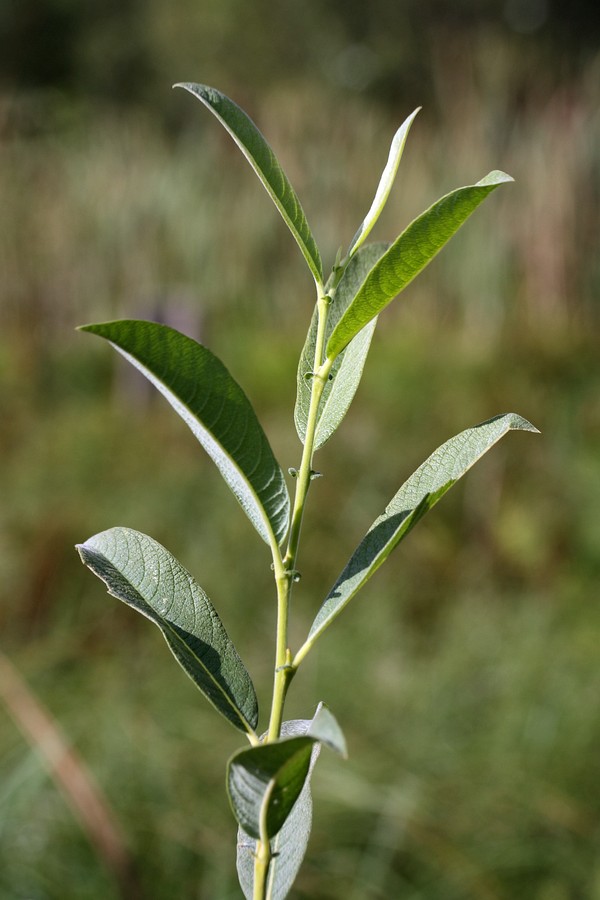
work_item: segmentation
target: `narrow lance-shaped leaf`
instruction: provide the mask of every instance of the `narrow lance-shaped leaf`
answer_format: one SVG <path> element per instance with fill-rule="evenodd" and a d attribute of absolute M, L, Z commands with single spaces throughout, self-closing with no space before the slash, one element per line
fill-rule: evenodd
<path fill-rule="evenodd" d="M 289 496 L 282 471 L 275 458 L 262 428 L 247 397 L 222 363 L 205 347 L 188 337 L 167 326 L 145 321 L 123 320 L 84 326 L 80 329 L 96 334 L 106 339 L 156 386 L 186 423 L 216 464 L 225 480 L 262 538 L 269 544 L 274 539 L 279 544 L 285 536 L 288 525 L 290 505 Z"/>
<path fill-rule="evenodd" d="M 138 611 L 159 627 L 171 651 L 181 666 L 215 708 L 239 730 L 253 734 L 258 718 L 258 705 L 252 681 L 211 602 L 190 574 L 162 545 L 146 535 L 128 528 L 116 527 L 96 535 L 77 547 L 82 560 L 105 584 L 110 594 Z"/>
<path fill-rule="evenodd" d="M 215 116 L 230 134 L 254 170 L 272 199 L 296 240 L 317 284 L 322 285 L 323 274 L 320 254 L 297 195 L 279 163 L 271 147 L 250 117 L 232 100 L 214 88 L 202 84 L 188 83 L 181 83 L 174 85 L 186 90 L 202 102 Z"/>
<path fill-rule="evenodd" d="M 386 203 L 394 181 L 404 149 L 409 130 L 420 108 L 419 106 L 405 121 L 396 132 L 391 144 L 387 162 L 381 176 L 379 184 L 370 209 L 354 237 L 348 249 L 348 256 L 353 255 L 366 239 L 379 217 Z"/>
<path fill-rule="evenodd" d="M 344 737 L 334 717 L 323 704 L 319 704 L 313 720 L 292 720 L 283 723 L 281 731 L 282 740 L 310 735 L 313 739 L 309 765 L 304 784 L 283 825 L 271 841 L 272 860 L 269 869 L 267 893 L 268 900 L 284 900 L 290 891 L 306 852 L 312 824 L 312 802 L 310 778 L 320 752 L 321 742 L 326 744 L 343 756 L 347 755 Z M 237 868 L 240 884 L 247 900 L 254 900 L 254 863 L 256 851 L 256 839 L 241 827 L 238 829 Z"/>
<path fill-rule="evenodd" d="M 485 198 L 502 183 L 512 181 L 511 177 L 500 171 L 493 171 L 476 184 L 457 189 L 439 200 L 412 222 L 390 247 L 367 276 L 361 288 L 332 333 L 327 344 L 326 352 L 329 359 L 335 358 L 361 329 L 390 303 L 437 254 Z"/>
<path fill-rule="evenodd" d="M 420 518 L 502 437 L 511 430 L 538 431 L 528 421 L 515 414 L 505 414 L 463 431 L 440 446 L 413 474 L 402 486 L 381 515 L 375 521 L 355 551 L 324 602 L 313 623 L 307 640 L 296 656 L 296 665 L 332 621 L 358 592 Z"/>
<path fill-rule="evenodd" d="M 343 419 L 358 388 L 376 324 L 376 318 L 366 325 L 337 357 L 331 370 L 331 376 L 324 389 L 319 409 L 314 448 L 318 449 L 329 439 Z M 374 243 L 360 248 L 350 261 L 336 290 L 328 312 L 326 335 L 326 340 L 353 299 L 369 271 L 390 245 L 383 243 Z M 304 444 L 311 394 L 311 381 L 305 376 L 313 370 L 314 363 L 318 321 L 316 308 L 299 362 L 297 380 L 297 396 L 294 414 L 296 428 L 300 439 Z"/>

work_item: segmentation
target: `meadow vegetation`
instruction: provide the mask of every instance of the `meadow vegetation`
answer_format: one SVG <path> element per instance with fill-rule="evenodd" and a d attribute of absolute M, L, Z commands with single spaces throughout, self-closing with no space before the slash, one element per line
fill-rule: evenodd
<path fill-rule="evenodd" d="M 289 695 L 289 716 L 302 715 L 321 694 L 344 724 L 351 759 L 342 768 L 324 756 L 314 778 L 317 806 L 310 850 L 294 896 L 315 900 L 405 898 L 416 900 L 600 899 L 598 580 L 600 572 L 600 367 L 598 353 L 600 142 L 598 66 L 593 64 L 574 83 L 512 109 L 491 92 L 484 108 L 466 82 L 439 84 L 439 119 L 422 112 L 376 236 L 388 239 L 438 196 L 499 164 L 516 178 L 382 319 L 361 388 L 334 445 L 319 455 L 321 503 L 313 503 L 295 605 L 296 643 L 303 637 L 332 578 L 396 486 L 446 436 L 497 411 L 516 409 L 542 429 L 542 438 L 496 449 L 409 539 L 313 655 Z M 219 599 L 219 610 L 259 689 L 270 687 L 270 664 L 251 635 L 273 629 L 270 575 L 262 557 L 238 555 L 250 526 L 230 511 L 235 503 L 186 430 L 133 373 L 73 329 L 80 322 L 134 315 L 166 321 L 209 344 L 247 390 L 282 465 L 297 465 L 297 438 L 280 411 L 293 408 L 296 363 L 312 302 L 312 289 L 296 250 L 269 203 L 215 128 L 198 126 L 167 135 L 145 117 L 106 112 L 82 125 L 57 122 L 34 133 L 6 119 L 0 143 L 0 411 L 0 643 L 87 762 L 119 819 L 137 867 L 140 896 L 158 900 L 174 896 L 225 900 L 239 896 L 231 851 L 235 827 L 222 793 L 222 758 L 238 743 L 177 673 L 156 632 L 120 608 L 84 572 L 72 547 L 83 536 L 119 523 L 151 534 L 168 545 Z M 344 103 L 310 84 L 267 90 L 252 112 L 276 149 L 331 260 L 340 233 L 350 239 L 368 204 L 398 117 L 355 98 Z M 26 900 L 107 900 L 121 896 L 37 755 L 0 708 L 0 896 Z M 373 465 L 373 447 L 387 465 Z"/>

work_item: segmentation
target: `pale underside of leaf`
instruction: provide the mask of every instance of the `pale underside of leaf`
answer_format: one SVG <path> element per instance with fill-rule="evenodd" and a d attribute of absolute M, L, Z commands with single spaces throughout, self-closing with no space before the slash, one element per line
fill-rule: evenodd
<path fill-rule="evenodd" d="M 394 242 L 368 275 L 356 296 L 336 326 L 327 343 L 326 352 L 329 359 L 334 359 L 363 327 L 384 309 L 425 267 L 437 254 L 486 197 L 501 184 L 513 180 L 503 172 L 493 171 L 476 184 L 460 188 L 441 198 L 411 223 Z"/>
<path fill-rule="evenodd" d="M 342 755 L 346 755 L 345 741 L 334 718 L 324 706 L 320 704 L 313 720 L 292 720 L 283 723 L 281 733 L 283 738 L 299 737 L 312 733 L 316 740 L 312 747 L 309 769 L 302 789 L 282 828 L 271 841 L 272 859 L 269 869 L 267 900 L 285 900 L 294 882 L 303 860 L 309 840 L 312 822 L 312 802 L 310 779 L 321 748 L 321 742 L 326 743 Z M 237 865 L 238 877 L 246 900 L 252 900 L 254 881 L 254 860 L 257 841 L 240 827 L 238 831 Z"/>
<path fill-rule="evenodd" d="M 371 320 L 336 359 L 330 373 L 331 377 L 325 386 L 319 407 L 314 449 L 319 449 L 332 435 L 343 419 L 353 399 L 359 385 L 372 338 L 376 325 L 376 320 Z M 326 334 L 326 341 L 356 294 L 368 273 L 390 245 L 383 243 L 376 243 L 361 247 L 350 261 L 336 290 L 328 311 Z M 311 390 L 310 378 L 305 377 L 312 371 L 315 364 L 315 351 L 318 321 L 316 307 L 299 362 L 297 378 L 297 395 L 294 417 L 299 438 L 304 442 L 310 404 Z"/>
<path fill-rule="evenodd" d="M 92 332 L 110 341 L 115 348 L 153 383 L 185 422 L 216 464 L 224 479 L 262 538 L 268 543 L 280 543 L 285 537 L 289 521 L 290 501 L 283 473 L 274 456 L 265 434 L 247 397 L 222 363 L 205 347 L 188 337 L 164 325 L 139 320 L 121 320 L 113 322 L 84 326 L 81 330 Z"/>
<path fill-rule="evenodd" d="M 366 216 L 354 237 L 348 249 L 348 256 L 353 255 L 364 242 L 377 221 L 386 203 L 396 176 L 411 125 L 420 109 L 420 106 L 408 117 L 395 134 L 390 147 L 387 163 L 383 171 L 371 206 Z"/>
<path fill-rule="evenodd" d="M 298 661 L 347 604 L 353 598 L 420 518 L 501 438 L 511 430 L 538 431 L 528 421 L 515 414 L 504 414 L 462 432 L 441 445 L 413 474 L 402 486 L 385 509 L 384 513 L 376 519 L 348 562 L 320 609 L 311 627 L 307 641 L 296 657 Z"/>
<path fill-rule="evenodd" d="M 173 655 L 211 704 L 239 730 L 253 734 L 258 720 L 258 704 L 252 681 L 211 602 L 187 570 L 160 544 L 146 535 L 128 528 L 116 527 L 95 535 L 77 547 L 82 560 L 105 584 L 110 594 L 144 615 L 159 627 Z"/>
<path fill-rule="evenodd" d="M 188 83 L 180 83 L 175 85 L 186 90 L 202 102 L 215 116 L 229 133 L 252 167 L 270 196 L 297 242 L 318 286 L 322 286 L 323 274 L 321 257 L 298 197 L 267 141 L 249 116 L 232 100 L 214 88 L 202 84 Z"/>

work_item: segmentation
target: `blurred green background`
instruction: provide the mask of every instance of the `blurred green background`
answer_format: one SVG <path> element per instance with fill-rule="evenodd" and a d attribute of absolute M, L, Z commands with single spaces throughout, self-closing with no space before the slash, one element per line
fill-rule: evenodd
<path fill-rule="evenodd" d="M 510 435 L 420 525 L 310 655 L 289 696 L 289 716 L 307 717 L 325 699 L 346 730 L 351 758 L 343 764 L 324 753 L 315 774 L 315 830 L 293 897 L 315 900 L 515 900 L 598 900 L 600 896 L 600 353 L 600 15 L 596 2 L 535 0 L 370 0 L 281 0 L 105 0 L 2 0 L 0 10 L 0 607 L 0 873 L 1 900 L 112 900 L 116 898 L 237 899 L 234 862 L 235 827 L 223 791 L 224 761 L 241 743 L 180 672 L 156 630 L 110 597 L 80 563 L 72 545 L 111 525 L 127 525 L 155 536 L 189 567 L 212 598 L 256 682 L 264 713 L 270 690 L 274 609 L 268 554 L 183 423 L 102 343 L 74 331 L 76 324 L 122 316 L 160 318 L 207 343 L 248 391 L 284 469 L 299 462 L 292 416 L 296 364 L 313 305 L 312 284 L 296 246 L 242 157 L 205 109 L 170 84 L 186 79 L 214 84 L 242 104 L 261 126 L 295 185 L 329 266 L 367 211 L 396 126 L 421 103 L 394 190 L 374 238 L 391 239 L 437 196 L 501 167 L 517 181 L 497 192 L 381 320 L 358 396 L 340 431 L 316 458 L 325 476 L 313 488 L 294 607 L 293 644 L 302 641 L 318 606 L 362 534 L 411 471 L 448 436 L 497 413 L 515 411 L 534 421 L 543 435 Z M 128 881 L 111 873 L 44 764 L 39 737 L 26 739 L 16 721 L 37 702 L 85 761 L 119 825 L 135 871 Z M 27 700 L 6 658 L 16 666 L 32 692 Z"/>

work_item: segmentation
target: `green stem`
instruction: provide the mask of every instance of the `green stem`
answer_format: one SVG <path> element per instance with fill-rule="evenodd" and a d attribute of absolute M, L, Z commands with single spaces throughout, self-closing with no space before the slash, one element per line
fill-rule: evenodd
<path fill-rule="evenodd" d="M 287 690 L 296 671 L 288 644 L 289 609 L 304 510 L 312 473 L 312 463 L 319 405 L 334 360 L 323 360 L 328 306 L 332 298 L 321 292 L 317 302 L 318 324 L 311 387 L 311 396 L 301 463 L 298 473 L 287 548 L 285 558 L 281 556 L 278 546 L 272 544 L 273 567 L 277 590 L 277 625 L 276 652 L 273 693 L 268 732 L 266 743 L 275 742 L 280 736 Z M 257 841 L 254 868 L 253 900 L 265 900 L 268 876 L 272 855 L 269 838 L 264 835 Z"/>
<path fill-rule="evenodd" d="M 306 426 L 303 453 L 298 475 L 287 550 L 284 562 L 286 568 L 293 570 L 295 566 L 305 505 L 311 478 L 315 436 L 318 418 L 319 404 L 334 360 L 327 360 L 322 364 L 325 341 L 325 336 L 328 307 L 331 299 L 327 294 L 319 298 L 317 306 L 319 316 L 315 350 L 314 366 L 311 374 L 311 396 Z"/>
<path fill-rule="evenodd" d="M 295 671 L 291 666 L 291 654 L 288 647 L 288 625 L 292 578 L 292 574 L 284 570 L 277 580 L 278 608 L 277 631 L 277 640 L 273 694 L 267 742 L 276 741 L 280 735 L 285 699 L 288 688 Z"/>
<path fill-rule="evenodd" d="M 326 360 L 325 364 L 321 363 L 324 351 L 327 314 L 330 298 L 327 294 L 321 294 L 317 300 L 318 320 L 314 364 L 314 370 L 312 374 L 311 396 L 302 458 L 296 481 L 296 488 L 286 555 L 282 560 L 278 548 L 273 548 L 273 565 L 277 589 L 278 614 L 277 619 L 277 639 L 273 694 L 267 741 L 272 742 L 279 738 L 283 716 L 283 708 L 288 688 L 296 670 L 292 665 L 291 653 L 288 647 L 288 631 L 289 609 L 303 515 L 311 478 L 312 462 L 319 404 L 333 361 Z"/>
<path fill-rule="evenodd" d="M 258 840 L 256 846 L 256 851 L 254 869 L 253 900 L 265 900 L 266 896 L 268 873 L 272 854 L 269 840 Z"/>

